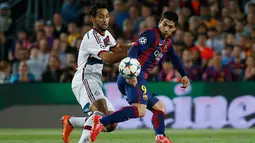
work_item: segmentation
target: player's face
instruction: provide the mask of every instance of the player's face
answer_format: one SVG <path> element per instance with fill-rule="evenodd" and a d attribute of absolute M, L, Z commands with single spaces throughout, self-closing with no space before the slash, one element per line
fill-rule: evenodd
<path fill-rule="evenodd" d="M 159 27 L 159 28 L 163 36 L 166 38 L 172 35 L 172 34 L 176 29 L 175 23 L 174 22 L 167 19 L 164 19 L 160 22 Z"/>
<path fill-rule="evenodd" d="M 97 13 L 96 17 L 93 18 L 93 22 L 98 29 L 104 31 L 108 29 L 109 19 L 110 15 L 109 17 L 109 11 L 107 9 L 103 8 L 102 9 L 98 9 L 97 12 Z"/>

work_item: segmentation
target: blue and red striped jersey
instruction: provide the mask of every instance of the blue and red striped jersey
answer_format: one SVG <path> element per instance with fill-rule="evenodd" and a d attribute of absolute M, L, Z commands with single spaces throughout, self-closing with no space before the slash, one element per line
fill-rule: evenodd
<path fill-rule="evenodd" d="M 186 74 L 184 69 L 183 64 L 179 56 L 176 54 L 174 49 L 172 45 L 172 41 L 170 37 L 166 39 L 162 37 L 160 31 L 158 27 L 154 27 L 147 30 L 139 36 L 139 37 L 135 42 L 128 52 L 128 56 L 132 58 L 135 58 L 140 62 L 141 66 L 141 72 L 139 76 L 140 77 L 144 77 L 146 80 L 148 77 L 148 72 L 154 68 L 159 62 L 162 58 L 164 54 L 166 54 L 170 56 L 172 60 L 172 62 L 174 66 L 182 76 L 185 76 Z"/>

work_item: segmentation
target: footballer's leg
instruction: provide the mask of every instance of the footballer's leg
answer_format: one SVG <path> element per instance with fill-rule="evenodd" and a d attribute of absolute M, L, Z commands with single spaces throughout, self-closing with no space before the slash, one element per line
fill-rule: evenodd
<path fill-rule="evenodd" d="M 94 112 L 94 114 L 88 118 L 84 125 L 84 129 L 81 137 L 79 143 L 84 143 L 87 141 L 88 141 L 90 135 L 90 131 L 92 127 L 93 123 L 93 119 L 94 115 L 100 115 L 102 116 L 107 115 L 110 113 L 114 112 L 114 110 L 113 106 L 110 101 L 106 98 L 101 88 L 100 82 L 95 80 L 89 79 L 88 79 L 85 81 L 86 85 L 86 91 L 88 91 L 88 93 L 87 93 L 90 100 L 90 111 Z M 115 130 L 117 126 L 117 124 L 110 124 L 104 128 L 103 131 L 108 132 Z"/>
<path fill-rule="evenodd" d="M 97 106 L 92 105 L 91 111 L 95 112 L 94 113 L 93 115 L 89 117 L 87 121 L 85 122 L 84 127 L 82 134 L 78 143 L 88 143 L 90 138 L 89 139 L 91 129 L 93 124 L 93 119 L 94 115 L 98 115 L 102 116 L 110 114 L 114 112 L 113 107 L 111 110 L 112 105 L 107 104 L 109 102 L 107 98 L 105 103 L 110 106 L 107 106 L 109 111 L 105 112 L 107 113 L 105 115 L 103 111 L 102 113 L 102 110 L 98 111 L 96 107 Z M 113 124 L 111 124 L 107 126 L 102 130 L 105 132 L 110 132 L 115 130 L 117 126 L 117 123 Z"/>
<path fill-rule="evenodd" d="M 91 131 L 91 141 L 93 142 L 95 141 L 97 136 L 104 128 L 105 127 L 110 124 L 117 123 L 121 122 L 126 121 L 133 118 L 143 117 L 145 114 L 148 101 L 148 97 L 146 96 L 144 96 L 144 92 L 146 92 L 144 88 L 145 87 L 145 83 L 144 79 L 138 79 L 138 81 L 137 86 L 133 86 L 127 83 L 123 77 L 122 84 L 126 85 L 125 86 L 126 93 L 127 95 L 127 99 L 130 105 L 132 106 L 127 106 L 123 107 L 119 110 L 109 115 L 103 117 L 95 115 L 94 118 L 94 125 Z M 120 83 L 119 76 L 118 78 L 118 84 Z"/>
<path fill-rule="evenodd" d="M 93 111 L 98 115 L 104 116 L 107 115 L 112 114 L 114 111 L 113 105 L 112 104 L 108 99 L 104 97 L 104 99 L 101 99 L 97 101 L 93 104 L 94 109 L 91 109 L 91 111 Z M 103 131 L 105 132 L 109 132 L 114 131 L 117 127 L 118 124 L 116 123 L 112 124 L 110 124 L 105 127 Z M 93 118 L 94 117 L 91 117 L 91 121 Z M 89 119 L 90 121 L 90 118 Z"/>
<path fill-rule="evenodd" d="M 69 141 L 69 137 L 74 127 L 84 127 L 84 124 L 88 117 L 75 117 L 68 115 L 64 115 L 61 120 L 61 122 L 63 125 L 63 126 L 62 136 L 64 143 L 68 143 Z M 79 85 L 78 85 L 73 88 L 72 89 L 73 92 L 77 100 L 81 106 L 84 112 L 88 112 L 89 111 L 88 108 L 90 104 L 88 101 L 87 93 L 85 89 L 83 84 Z M 88 116 L 90 115 L 89 113 Z"/>
<path fill-rule="evenodd" d="M 153 125 L 154 130 L 156 135 L 155 139 L 156 141 L 156 143 L 172 143 L 165 135 L 165 126 L 164 119 L 166 114 L 166 110 L 164 105 L 163 102 L 159 101 L 156 97 L 152 96 L 151 97 L 149 100 L 147 108 L 153 113 L 153 115 L 151 121 Z"/>

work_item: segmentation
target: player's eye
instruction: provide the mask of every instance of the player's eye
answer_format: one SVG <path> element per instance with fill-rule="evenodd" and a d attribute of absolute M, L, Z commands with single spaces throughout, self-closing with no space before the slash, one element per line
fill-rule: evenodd
<path fill-rule="evenodd" d="M 167 26 L 166 23 L 163 23 L 163 26 Z"/>
<path fill-rule="evenodd" d="M 104 17 L 101 13 L 100 15 L 99 13 L 98 18 L 103 18 Z"/>

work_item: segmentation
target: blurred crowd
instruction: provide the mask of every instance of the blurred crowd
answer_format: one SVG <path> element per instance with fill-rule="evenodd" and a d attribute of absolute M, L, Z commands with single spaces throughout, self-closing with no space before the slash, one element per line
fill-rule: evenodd
<path fill-rule="evenodd" d="M 255 0 L 247 0 L 115 0 L 109 1 L 110 7 L 110 23 L 109 30 L 115 38 L 121 44 L 135 41 L 140 34 L 148 28 L 156 26 L 161 16 L 165 11 L 169 10 L 177 12 L 179 16 L 179 24 L 177 29 L 172 38 L 173 45 L 178 55 L 182 58 L 188 77 L 193 81 L 223 82 L 226 81 L 255 81 Z M 8 29 L 12 22 L 10 18 L 10 10 L 7 3 L 0 4 L 0 83 L 16 83 L 39 82 L 71 82 L 73 76 L 77 67 L 77 56 L 83 35 L 93 27 L 89 15 L 91 4 L 85 3 L 81 11 L 79 11 L 74 3 L 75 0 L 66 0 L 63 5 L 62 9 L 59 13 L 55 13 L 50 20 L 39 20 L 34 23 L 34 32 L 29 32 L 25 29 L 17 29 L 16 37 L 8 37 Z M 180 76 L 171 63 L 171 59 L 166 55 L 154 69 L 150 72 L 149 81 L 153 81 L 176 82 L 180 81 Z M 102 81 L 107 82 L 116 81 L 116 77 L 118 73 L 118 64 L 104 66 Z"/>

